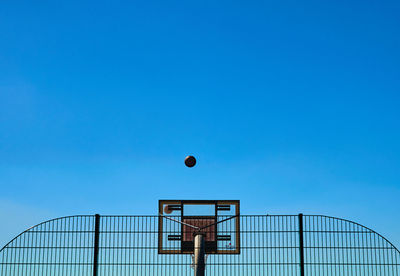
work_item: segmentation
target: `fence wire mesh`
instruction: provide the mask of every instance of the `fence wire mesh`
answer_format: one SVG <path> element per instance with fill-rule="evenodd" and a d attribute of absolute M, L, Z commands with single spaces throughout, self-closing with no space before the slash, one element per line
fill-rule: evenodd
<path fill-rule="evenodd" d="M 244 215 L 240 217 L 240 254 L 208 255 L 206 261 L 206 275 L 326 275 L 400 275 L 400 253 L 390 242 L 370 229 L 350 221 L 325 216 Z M 158 254 L 158 216 L 73 216 L 47 221 L 29 229 L 18 236 L 0 250 L 0 276 L 51 275 L 95 275 L 193 275 L 191 254 Z M 228 225 L 217 230 L 231 236 L 238 234 L 231 232 L 233 228 Z M 172 248 L 179 248 L 179 240 L 168 244 Z M 172 234 L 176 233 L 172 224 L 168 228 Z"/>

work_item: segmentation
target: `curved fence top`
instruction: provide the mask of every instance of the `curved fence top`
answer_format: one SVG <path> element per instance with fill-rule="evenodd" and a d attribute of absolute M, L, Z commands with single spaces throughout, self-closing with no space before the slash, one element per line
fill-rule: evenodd
<path fill-rule="evenodd" d="M 240 255 L 206 255 L 206 275 L 329 275 L 400 275 L 400 252 L 387 240 L 372 230 L 361 225 L 350 221 L 326 216 L 291 215 L 241 215 L 240 220 Z M 47 221 L 29 229 L 19 235 L 0 250 L 0 276 L 51 275 L 91 275 L 194 275 L 192 267 L 192 256 L 188 254 L 171 255 L 158 253 L 158 216 L 97 216 L 72 216 Z M 176 224 L 171 224 L 168 231 L 173 235 L 176 231 Z M 180 248 L 178 239 L 169 245 L 174 248 Z M 217 230 L 230 235 L 231 227 Z"/>

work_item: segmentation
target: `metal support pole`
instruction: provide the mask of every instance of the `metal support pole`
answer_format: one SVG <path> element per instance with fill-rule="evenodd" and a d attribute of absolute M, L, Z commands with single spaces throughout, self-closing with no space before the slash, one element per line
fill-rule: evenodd
<path fill-rule="evenodd" d="M 100 216 L 101 215 L 97 214 L 95 216 L 95 226 L 94 245 L 93 264 L 93 276 L 97 276 L 98 274 L 98 262 L 99 244 L 99 238 L 100 220 Z"/>
<path fill-rule="evenodd" d="M 303 214 L 300 213 L 298 216 L 299 224 L 299 242 L 300 260 L 300 276 L 304 276 L 305 275 L 304 266 L 304 241 L 303 222 Z"/>
<path fill-rule="evenodd" d="M 195 276 L 204 276 L 205 274 L 205 249 L 204 234 L 199 232 L 195 233 L 194 242 L 194 266 Z"/>

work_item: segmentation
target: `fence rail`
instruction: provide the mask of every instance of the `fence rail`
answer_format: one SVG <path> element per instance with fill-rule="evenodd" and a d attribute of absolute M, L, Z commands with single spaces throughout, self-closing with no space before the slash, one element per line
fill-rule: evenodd
<path fill-rule="evenodd" d="M 208 255 L 206 261 L 206 275 L 283 275 L 287 276 L 336 275 L 400 275 L 400 252 L 386 239 L 372 230 L 354 222 L 333 217 L 301 215 L 240 215 L 240 255 Z M 55 219 L 37 225 L 20 234 L 0 250 L 0 276 L 51 275 L 59 276 L 64 275 L 72 276 L 79 275 L 91 276 L 120 275 L 193 275 L 191 256 L 186 254 L 172 255 L 158 255 L 158 216 L 96 216 L 74 216 Z"/>

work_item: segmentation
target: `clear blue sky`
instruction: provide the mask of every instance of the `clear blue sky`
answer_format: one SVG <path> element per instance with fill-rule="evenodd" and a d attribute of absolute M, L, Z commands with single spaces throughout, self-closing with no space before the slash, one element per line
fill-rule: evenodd
<path fill-rule="evenodd" d="M 6 1 L 1 4 L 0 21 L 0 235 L 1 245 L 26 228 L 45 219 L 72 214 L 156 214 L 157 199 L 241 199 L 242 213 L 253 214 L 323 214 L 352 219 L 376 230 L 400 247 L 400 107 L 400 1 L 149 1 Z M 182 161 L 188 153 L 198 157 L 198 165 L 192 169 L 185 168 Z"/>

